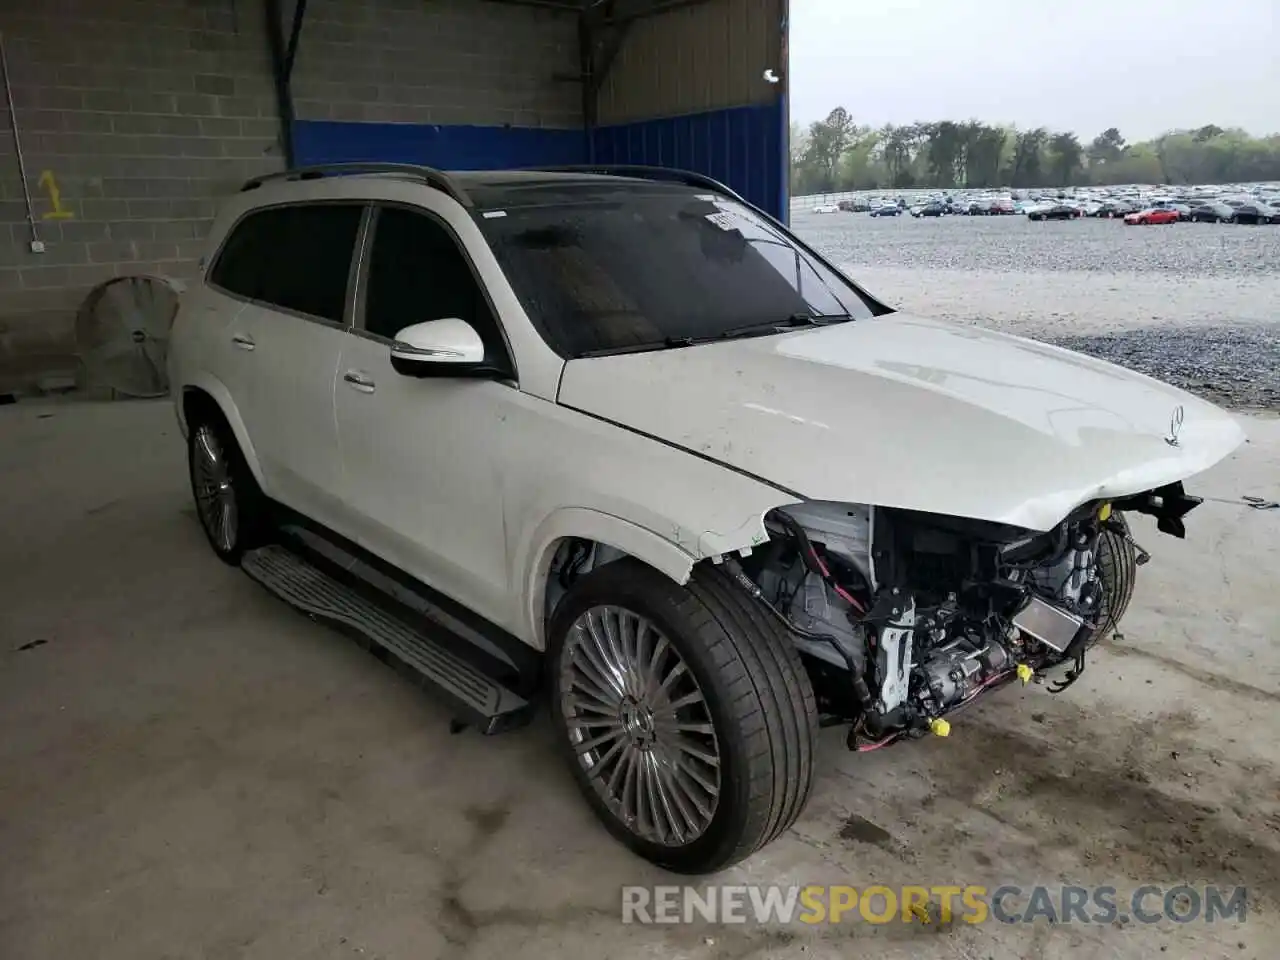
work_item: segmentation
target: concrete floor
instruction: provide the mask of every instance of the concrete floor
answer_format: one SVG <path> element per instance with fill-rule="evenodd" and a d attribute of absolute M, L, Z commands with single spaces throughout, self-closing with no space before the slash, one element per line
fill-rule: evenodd
<path fill-rule="evenodd" d="M 21 960 L 188 958 L 670 957 L 833 956 L 1008 958 L 1273 957 L 1280 928 L 1280 649 L 1280 513 L 1240 506 L 1243 493 L 1280 498 L 1280 420 L 1250 419 L 1251 445 L 1193 485 L 1212 500 L 1194 513 L 1186 543 L 1158 536 L 1140 519 L 1137 536 L 1153 553 L 1120 641 L 1093 657 L 1084 679 L 1060 698 L 1035 687 L 1002 691 L 957 720 L 951 736 L 858 756 L 844 750 L 842 730 L 824 735 L 814 800 L 794 829 L 723 882 L 890 884 L 1109 883 L 1126 892 L 1144 882 L 1247 884 L 1251 893 L 1246 924 L 892 927 L 621 927 L 620 886 L 674 882 L 606 838 L 555 759 L 546 722 L 504 737 L 450 736 L 442 708 L 338 634 L 308 621 L 211 556 L 189 506 L 181 439 L 166 403 L 67 403 L 0 408 L 0 957 Z"/>

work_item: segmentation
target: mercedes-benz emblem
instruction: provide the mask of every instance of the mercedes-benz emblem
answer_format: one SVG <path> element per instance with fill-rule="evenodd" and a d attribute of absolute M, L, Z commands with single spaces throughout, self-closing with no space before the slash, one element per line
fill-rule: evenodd
<path fill-rule="evenodd" d="M 1184 409 L 1182 405 L 1178 405 L 1174 409 L 1170 420 L 1168 437 L 1167 435 L 1164 441 L 1168 444 L 1175 447 L 1179 446 L 1179 433 L 1184 420 Z"/>

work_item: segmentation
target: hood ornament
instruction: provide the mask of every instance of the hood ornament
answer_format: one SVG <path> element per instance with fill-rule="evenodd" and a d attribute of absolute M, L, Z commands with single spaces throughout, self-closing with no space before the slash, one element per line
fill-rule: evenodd
<path fill-rule="evenodd" d="M 1179 435 L 1184 419 L 1184 409 L 1182 405 L 1179 405 L 1174 408 L 1170 421 L 1168 434 L 1165 438 L 1165 442 L 1169 445 L 1175 447 L 1180 446 L 1179 439 Z"/>

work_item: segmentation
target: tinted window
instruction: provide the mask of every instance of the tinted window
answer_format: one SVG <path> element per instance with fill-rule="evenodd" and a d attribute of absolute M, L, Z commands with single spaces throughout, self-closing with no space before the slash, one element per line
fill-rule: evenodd
<path fill-rule="evenodd" d="M 404 327 L 434 319 L 457 318 L 469 322 L 485 342 L 487 359 L 494 363 L 506 353 L 487 301 L 458 243 L 447 229 L 431 217 L 401 208 L 385 207 L 378 212 L 368 270 L 364 325 L 367 331 L 391 339 Z"/>
<path fill-rule="evenodd" d="M 210 281 L 234 294 L 337 322 L 343 321 L 348 275 L 362 208 L 358 205 L 315 204 L 269 208 L 248 215 L 233 230 L 211 270 Z"/>
<path fill-rule="evenodd" d="M 784 323 L 798 315 L 863 319 L 874 312 L 850 283 L 799 248 L 786 233 L 739 203 L 680 191 L 613 191 L 573 202 L 508 209 L 499 216 L 481 216 L 478 221 L 530 317 L 546 339 L 564 355 L 669 345 L 671 340 L 712 338 L 741 327 Z"/>

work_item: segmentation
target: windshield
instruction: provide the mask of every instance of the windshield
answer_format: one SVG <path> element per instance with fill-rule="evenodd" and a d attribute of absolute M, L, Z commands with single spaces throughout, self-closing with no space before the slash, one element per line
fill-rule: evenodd
<path fill-rule="evenodd" d="M 765 335 L 774 332 L 770 326 L 866 318 L 885 309 L 861 296 L 851 283 L 806 253 L 780 229 L 741 204 L 723 198 L 678 191 L 612 190 L 567 202 L 483 212 L 476 218 L 531 320 L 554 349 L 567 357 L 679 346 L 728 336 Z"/>

